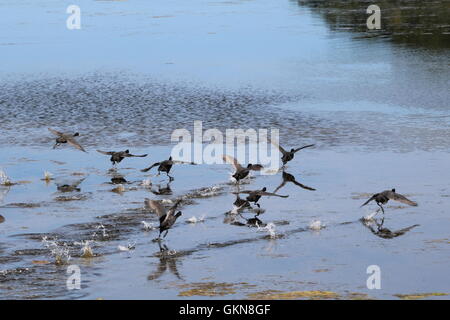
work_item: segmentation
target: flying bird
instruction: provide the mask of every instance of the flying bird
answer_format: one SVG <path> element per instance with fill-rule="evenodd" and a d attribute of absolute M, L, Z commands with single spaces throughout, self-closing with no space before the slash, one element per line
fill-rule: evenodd
<path fill-rule="evenodd" d="M 161 162 L 157 162 L 153 164 L 149 167 L 141 170 L 141 172 L 146 172 L 152 169 L 153 167 L 158 166 L 158 174 L 159 176 L 160 172 L 165 172 L 168 177 L 169 177 L 169 181 L 173 181 L 174 179 L 173 177 L 169 175 L 169 173 L 171 169 L 174 164 L 188 164 L 195 165 L 195 163 L 193 162 L 186 162 L 177 160 L 173 160 L 171 156 L 170 156 L 168 160 L 165 160 Z"/>
<path fill-rule="evenodd" d="M 384 209 L 382 205 L 386 204 L 390 200 L 398 201 L 411 206 L 415 206 L 419 205 L 415 202 L 408 199 L 404 196 L 398 193 L 397 194 L 395 189 L 391 189 L 393 190 L 386 190 L 382 192 L 375 194 L 363 204 L 362 203 L 361 207 L 367 205 L 370 201 L 375 201 L 377 204 L 381 209 L 384 215 Z"/>
<path fill-rule="evenodd" d="M 161 234 L 166 231 L 164 238 L 166 237 L 169 230 L 174 224 L 178 218 L 182 215 L 181 211 L 176 212 L 177 207 L 182 202 L 179 199 L 170 209 L 166 211 L 166 209 L 157 201 L 146 198 L 145 200 L 145 204 L 158 215 L 160 224 L 159 229 L 159 237 L 156 239 L 161 240 Z"/>
<path fill-rule="evenodd" d="M 249 195 L 245 198 L 248 202 L 252 202 L 260 208 L 260 206 L 257 202 L 259 201 L 262 196 L 275 196 L 279 197 L 286 198 L 289 196 L 287 195 L 281 195 L 274 193 L 266 192 L 267 188 L 265 187 L 260 190 L 245 190 L 237 192 L 232 192 L 235 194 L 243 193 Z"/>
<path fill-rule="evenodd" d="M 130 153 L 128 149 L 124 151 L 117 151 L 119 152 L 114 151 L 110 151 L 106 152 L 106 151 L 97 150 L 97 152 L 98 152 L 105 155 L 110 155 L 110 161 L 112 162 L 113 166 L 121 162 L 124 158 L 129 157 L 146 157 L 147 155 L 148 154 L 138 155 L 134 155 Z"/>
<path fill-rule="evenodd" d="M 57 136 L 55 145 L 53 146 L 53 150 L 54 149 L 58 146 L 65 143 L 69 143 L 70 144 L 76 148 L 84 152 L 86 152 L 84 148 L 76 141 L 74 137 L 78 137 L 79 133 L 77 132 L 73 134 L 68 134 L 57 131 L 50 128 L 47 129 L 52 133 Z"/>
<path fill-rule="evenodd" d="M 264 167 L 262 165 L 258 164 L 248 164 L 247 167 L 242 167 L 236 159 L 228 155 L 224 155 L 223 158 L 224 161 L 230 164 L 234 167 L 235 171 L 235 173 L 231 176 L 236 179 L 236 180 L 238 184 L 240 179 L 241 180 L 248 176 L 250 170 L 256 171 L 260 171 Z"/>
<path fill-rule="evenodd" d="M 289 151 L 287 151 L 278 144 L 273 141 L 269 139 L 270 142 L 276 147 L 277 147 L 282 154 L 282 158 L 281 159 L 283 163 L 283 166 L 294 158 L 295 153 L 303 149 L 315 146 L 315 144 L 306 145 L 302 147 L 295 149 L 293 148 Z"/>
<path fill-rule="evenodd" d="M 297 181 L 296 180 L 294 176 L 284 171 L 283 170 L 282 176 L 283 180 L 281 184 L 273 191 L 275 193 L 285 185 L 286 183 L 291 182 L 300 187 L 307 190 L 315 191 L 316 189 L 307 186 L 302 184 Z"/>

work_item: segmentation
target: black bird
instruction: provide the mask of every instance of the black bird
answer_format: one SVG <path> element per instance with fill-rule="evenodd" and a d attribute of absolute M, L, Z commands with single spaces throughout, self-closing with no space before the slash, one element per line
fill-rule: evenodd
<path fill-rule="evenodd" d="M 129 157 L 146 157 L 147 155 L 148 154 L 138 155 L 134 155 L 130 153 L 128 149 L 124 151 L 114 152 L 116 151 L 107 151 L 109 152 L 98 150 L 96 151 L 105 155 L 111 155 L 110 161 L 112 162 L 113 166 L 117 164 L 115 163 L 120 163 L 124 158 Z"/>
<path fill-rule="evenodd" d="M 289 196 L 287 195 L 279 195 L 275 193 L 266 192 L 267 188 L 265 187 L 260 190 L 245 190 L 237 192 L 234 192 L 234 194 L 242 193 L 249 194 L 246 198 L 247 202 L 252 202 L 260 208 L 260 205 L 257 203 L 261 197 L 262 196 L 275 196 L 279 197 L 286 198 Z"/>
<path fill-rule="evenodd" d="M 262 165 L 258 164 L 248 164 L 247 167 L 242 167 L 236 159 L 228 155 L 224 155 L 223 158 L 224 161 L 230 164 L 234 167 L 235 171 L 235 173 L 231 176 L 236 180 L 238 184 L 240 179 L 241 180 L 248 176 L 250 170 L 256 171 L 260 171 L 264 167 Z"/>
<path fill-rule="evenodd" d="M 76 148 L 84 152 L 86 152 L 84 148 L 73 138 L 79 136 L 79 133 L 77 132 L 73 134 L 68 134 L 57 131 L 50 128 L 47 129 L 52 133 L 57 136 L 55 145 L 53 146 L 53 150 L 54 149 L 58 146 L 65 143 L 68 143 L 72 145 Z"/>
<path fill-rule="evenodd" d="M 173 181 L 174 179 L 173 177 L 169 175 L 169 173 L 171 169 L 174 164 L 188 164 L 195 165 L 195 163 L 191 162 L 186 162 L 175 160 L 174 161 L 170 155 L 169 160 L 165 160 L 161 162 L 157 162 L 153 164 L 149 167 L 141 170 L 141 172 L 146 172 L 153 168 L 153 167 L 158 166 L 158 174 L 159 176 L 160 172 L 165 172 L 168 177 L 169 177 L 169 181 Z"/>
<path fill-rule="evenodd" d="M 286 183 L 291 182 L 298 186 L 307 190 L 315 191 L 316 189 L 309 187 L 298 182 L 296 180 L 294 176 L 284 171 L 283 170 L 282 176 L 283 180 L 281 184 L 273 191 L 275 193 L 285 185 Z"/>
<path fill-rule="evenodd" d="M 304 146 L 296 149 L 293 148 L 289 151 L 287 151 L 279 145 L 273 141 L 269 139 L 269 140 L 273 145 L 279 149 L 282 154 L 282 158 L 281 159 L 283 163 L 283 166 L 294 158 L 295 153 L 305 148 L 307 148 L 315 146 L 315 144 L 307 145 Z"/>
<path fill-rule="evenodd" d="M 408 199 L 404 196 L 400 194 L 396 193 L 396 192 L 395 188 L 391 190 L 386 190 L 382 192 L 375 194 L 363 204 L 362 203 L 361 207 L 366 205 L 370 202 L 374 200 L 381 209 L 384 215 L 384 209 L 382 205 L 386 204 L 390 200 L 398 201 L 411 206 L 415 206 L 419 205 L 415 202 Z"/>
<path fill-rule="evenodd" d="M 166 237 L 169 230 L 174 224 L 178 218 L 182 215 L 181 211 L 175 212 L 177 207 L 182 202 L 179 199 L 167 212 L 158 201 L 152 200 L 146 198 L 144 203 L 158 215 L 160 224 L 159 229 L 159 235 L 157 239 L 160 241 L 162 232 L 166 231 L 164 238 Z"/>

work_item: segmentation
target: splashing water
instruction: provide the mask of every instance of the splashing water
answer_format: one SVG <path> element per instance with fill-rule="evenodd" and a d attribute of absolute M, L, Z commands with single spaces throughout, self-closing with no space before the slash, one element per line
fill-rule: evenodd
<path fill-rule="evenodd" d="M 92 250 L 91 243 L 95 243 L 94 242 L 93 240 L 86 240 L 79 242 L 75 242 L 74 244 L 82 246 L 81 251 L 82 252 L 81 257 L 85 258 L 89 258 L 94 257 L 93 248 Z"/>
<path fill-rule="evenodd" d="M 150 231 L 156 228 L 154 226 L 152 223 L 149 223 L 145 221 L 141 221 L 142 224 L 145 231 Z"/>
<path fill-rule="evenodd" d="M 0 185 L 8 186 L 12 185 L 12 182 L 3 169 L 0 169 Z"/>
<path fill-rule="evenodd" d="M 205 215 L 203 215 L 198 218 L 194 216 L 190 217 L 192 218 L 187 219 L 187 222 L 195 224 L 195 223 L 202 222 L 205 220 Z"/>
<path fill-rule="evenodd" d="M 94 232 L 92 236 L 94 237 L 94 238 L 98 236 L 99 232 L 101 237 L 102 238 L 106 238 L 108 235 L 106 231 L 105 225 L 104 227 L 101 223 L 100 225 L 96 227 L 96 231 Z"/>
<path fill-rule="evenodd" d="M 118 246 L 118 250 L 121 251 L 127 251 L 134 250 L 135 248 L 136 242 L 132 242 L 134 243 L 130 243 L 125 246 L 119 245 Z"/>
<path fill-rule="evenodd" d="M 150 180 L 151 179 L 146 179 L 142 181 L 141 185 L 145 187 L 150 187 L 152 184 Z"/>
<path fill-rule="evenodd" d="M 58 243 L 54 240 L 48 240 L 46 236 L 42 237 L 42 242 L 45 247 L 50 250 L 51 255 L 55 258 L 55 264 L 58 265 L 63 265 L 67 263 L 71 258 L 69 251 L 69 250 L 66 243 L 61 244 L 63 245 L 58 245 Z"/>
<path fill-rule="evenodd" d="M 379 212 L 377 209 L 377 211 L 370 213 L 363 217 L 363 218 L 365 221 L 369 221 L 373 220 L 373 219 L 377 214 Z"/>
<path fill-rule="evenodd" d="M 267 226 L 261 227 L 257 224 L 257 231 L 260 232 L 265 232 L 269 233 L 271 239 L 275 239 L 276 237 L 276 228 L 274 223 L 271 222 L 266 225 Z"/>
<path fill-rule="evenodd" d="M 47 181 L 53 180 L 52 179 L 53 174 L 47 171 L 44 171 L 44 180 Z"/>
<path fill-rule="evenodd" d="M 309 229 L 316 231 L 320 230 L 326 227 L 325 226 L 320 220 L 313 220 L 315 221 L 311 221 L 309 225 Z"/>

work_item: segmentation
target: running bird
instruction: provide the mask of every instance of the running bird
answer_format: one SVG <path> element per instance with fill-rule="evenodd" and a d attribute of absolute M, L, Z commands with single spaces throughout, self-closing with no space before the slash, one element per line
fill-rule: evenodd
<path fill-rule="evenodd" d="M 375 194 L 362 205 L 361 206 L 361 207 L 366 205 L 370 202 L 374 200 L 381 209 L 384 215 L 384 209 L 382 205 L 386 204 L 390 200 L 398 201 L 411 206 L 415 206 L 419 205 L 415 202 L 408 199 L 404 196 L 400 194 L 396 193 L 396 192 L 395 188 L 391 190 L 386 190 L 380 193 Z"/>
<path fill-rule="evenodd" d="M 237 192 L 232 192 L 235 194 L 243 193 L 249 195 L 245 198 L 248 202 L 252 202 L 260 208 L 260 205 L 257 203 L 261 197 L 262 196 L 275 196 L 279 197 L 286 198 L 289 196 L 287 195 L 281 195 L 274 193 L 266 192 L 267 188 L 265 187 L 260 190 L 245 190 Z"/>
<path fill-rule="evenodd" d="M 141 172 L 146 172 L 153 168 L 153 167 L 158 166 L 158 175 L 162 172 L 166 172 L 166 174 L 169 178 L 169 181 L 173 181 L 174 179 L 173 177 L 169 175 L 169 173 L 171 169 L 174 164 L 188 164 L 195 165 L 195 163 L 193 162 L 186 162 L 175 160 L 174 161 L 170 155 L 169 160 L 165 160 L 161 162 L 157 162 L 153 164 L 149 167 L 141 170 Z"/>
<path fill-rule="evenodd" d="M 52 133 L 57 136 L 55 145 L 53 146 L 53 150 L 54 149 L 58 146 L 65 143 L 69 143 L 70 144 L 76 148 L 84 152 L 86 152 L 84 148 L 73 138 L 79 136 L 79 133 L 77 132 L 72 135 L 73 134 L 68 134 L 57 131 L 50 128 L 47 129 Z"/>
<path fill-rule="evenodd" d="M 111 155 L 110 161 L 112 162 L 113 166 L 114 166 L 122 161 L 124 158 L 129 157 L 146 157 L 147 155 L 148 154 L 138 155 L 134 155 L 130 153 L 128 149 L 127 150 L 118 152 L 112 151 L 107 152 L 105 151 L 98 150 L 96 151 L 105 155 Z"/>
<path fill-rule="evenodd" d="M 247 167 L 242 167 L 236 159 L 228 155 L 224 155 L 223 158 L 224 161 L 230 164 L 234 167 L 235 171 L 235 173 L 231 176 L 236 179 L 236 180 L 238 184 L 240 179 L 241 180 L 248 176 L 250 170 L 256 171 L 260 171 L 264 167 L 262 165 L 258 164 L 248 164 Z"/>
<path fill-rule="evenodd" d="M 294 176 L 284 171 L 283 170 L 282 176 L 283 180 L 281 184 L 273 191 L 275 193 L 284 186 L 287 182 L 291 182 L 300 187 L 307 190 L 315 191 L 316 189 L 307 186 L 300 183 L 296 181 Z"/>
<path fill-rule="evenodd" d="M 158 215 L 160 223 L 159 230 L 159 235 L 157 240 L 161 240 L 161 236 L 162 232 L 166 231 L 164 238 L 166 237 L 169 230 L 174 224 L 178 218 L 182 215 L 181 210 L 175 213 L 176 209 L 181 202 L 179 199 L 167 212 L 161 205 L 158 201 L 152 200 L 145 198 L 145 205 L 155 212 Z"/>
<path fill-rule="evenodd" d="M 270 139 L 269 140 L 273 145 L 279 149 L 282 154 L 282 158 L 281 159 L 283 163 L 283 166 L 294 158 L 295 153 L 305 148 L 307 148 L 315 146 L 315 144 L 307 145 L 304 146 L 296 149 L 293 148 L 289 151 L 287 151 L 279 145 Z"/>

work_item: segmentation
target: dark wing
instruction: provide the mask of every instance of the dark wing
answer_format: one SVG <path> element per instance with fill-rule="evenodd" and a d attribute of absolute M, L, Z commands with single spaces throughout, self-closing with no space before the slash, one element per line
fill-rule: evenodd
<path fill-rule="evenodd" d="M 158 162 L 156 163 L 155 163 L 149 167 L 141 170 L 141 172 L 146 172 L 153 168 L 153 167 L 157 166 L 161 164 L 162 163 Z"/>
<path fill-rule="evenodd" d="M 64 135 L 63 133 L 50 128 L 47 129 L 52 133 L 57 136 L 64 136 Z"/>
<path fill-rule="evenodd" d="M 223 160 L 228 163 L 232 165 L 235 169 L 237 171 L 241 170 L 243 169 L 241 165 L 240 165 L 236 159 L 228 155 L 223 155 Z"/>
<path fill-rule="evenodd" d="M 375 200 L 375 199 L 377 195 L 373 195 L 370 199 L 368 199 L 365 203 L 361 205 L 361 207 L 366 205 L 370 202 L 374 200 Z"/>
<path fill-rule="evenodd" d="M 189 162 L 178 160 L 172 160 L 172 163 L 175 164 L 184 164 L 195 165 L 197 164 L 193 162 Z"/>
<path fill-rule="evenodd" d="M 145 201 L 146 206 L 147 206 L 157 214 L 160 218 L 166 215 L 166 211 L 165 210 L 158 201 L 152 200 L 146 198 Z"/>
<path fill-rule="evenodd" d="M 264 167 L 262 165 L 258 164 L 254 164 L 252 165 L 248 168 L 249 170 L 258 171 L 262 170 Z"/>
<path fill-rule="evenodd" d="M 294 152 L 295 153 L 305 148 L 312 147 L 316 145 L 314 144 L 310 144 L 312 145 L 306 145 L 302 147 L 295 149 Z"/>
<path fill-rule="evenodd" d="M 279 149 L 279 150 L 283 155 L 287 153 L 288 152 L 281 147 L 281 146 L 270 139 L 268 139 L 273 145 Z"/>
<path fill-rule="evenodd" d="M 272 193 L 264 191 L 258 191 L 258 193 L 256 194 L 263 196 L 275 196 L 279 197 L 286 198 L 289 196 L 287 195 L 281 195 L 274 193 Z"/>
<path fill-rule="evenodd" d="M 112 155 L 116 152 L 112 151 L 108 152 L 99 150 L 97 149 L 96 151 L 105 155 Z"/>
<path fill-rule="evenodd" d="M 123 153 L 125 154 L 122 156 L 127 157 L 145 157 L 149 154 L 138 155 L 135 155 L 127 153 Z"/>
<path fill-rule="evenodd" d="M 389 192 L 388 194 L 388 198 L 392 200 L 398 201 L 411 206 L 416 206 L 419 205 L 415 202 L 408 199 L 404 196 L 400 194 L 393 192 Z"/>
<path fill-rule="evenodd" d="M 273 192 L 275 193 L 284 186 L 287 182 L 288 181 L 283 181 Z"/>
<path fill-rule="evenodd" d="M 293 183 L 300 187 L 305 189 L 308 190 L 314 191 L 317 190 L 311 187 L 309 187 L 298 182 L 294 180 Z"/>
<path fill-rule="evenodd" d="M 178 206 L 182 201 L 180 198 L 179 200 L 177 200 L 173 206 L 169 209 L 167 216 L 173 215 L 175 212 Z"/>
<path fill-rule="evenodd" d="M 71 136 L 64 135 L 64 136 L 69 144 L 70 144 L 76 148 L 84 152 L 86 152 L 84 148 Z"/>

